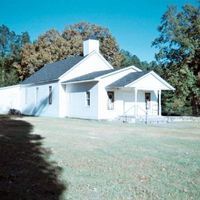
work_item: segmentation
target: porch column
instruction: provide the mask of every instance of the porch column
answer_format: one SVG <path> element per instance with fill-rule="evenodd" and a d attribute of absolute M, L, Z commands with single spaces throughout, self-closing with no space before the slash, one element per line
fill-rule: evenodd
<path fill-rule="evenodd" d="M 134 110 L 135 115 L 136 117 L 138 113 L 137 110 L 138 112 L 137 105 L 137 95 L 138 91 L 137 88 L 135 88 L 134 93 L 135 97 L 134 101 L 135 105 L 135 112 Z"/>
<path fill-rule="evenodd" d="M 159 110 L 158 111 L 158 115 L 161 116 L 161 90 L 158 90 L 158 95 L 159 99 L 158 100 L 158 104 Z"/>

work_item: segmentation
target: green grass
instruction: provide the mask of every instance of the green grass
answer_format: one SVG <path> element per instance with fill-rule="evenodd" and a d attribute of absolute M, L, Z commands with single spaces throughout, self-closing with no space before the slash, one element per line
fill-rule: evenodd
<path fill-rule="evenodd" d="M 187 199 L 200 199 L 200 125 L 196 123 L 185 122 L 159 125 L 159 126 L 124 124 L 113 122 L 103 122 L 71 119 L 37 118 L 28 117 L 20 119 L 31 124 L 33 127 L 31 134 L 36 134 L 42 136 L 41 147 L 52 153 L 48 156 L 43 157 L 51 163 L 53 162 L 62 169 L 57 178 L 67 187 L 58 198 L 62 199 L 87 200 L 99 199 L 103 200 L 144 199 L 178 199 L 182 200 Z"/>

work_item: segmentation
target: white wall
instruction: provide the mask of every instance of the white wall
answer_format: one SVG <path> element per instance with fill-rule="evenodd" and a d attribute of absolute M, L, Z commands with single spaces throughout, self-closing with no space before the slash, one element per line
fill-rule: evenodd
<path fill-rule="evenodd" d="M 129 87 L 137 87 L 138 89 L 151 90 L 168 90 L 170 89 L 166 86 L 159 80 L 154 76 L 151 74 L 149 74 L 145 76 L 140 79 L 134 83 L 129 85 L 131 86 Z"/>
<path fill-rule="evenodd" d="M 138 106 L 137 111 L 137 115 L 140 116 L 144 116 L 146 113 L 146 109 L 145 96 L 145 92 L 151 93 L 151 97 L 150 106 L 148 110 L 148 115 L 153 116 L 157 116 L 158 114 L 158 106 L 157 91 L 155 91 L 139 90 L 138 93 L 138 100 L 137 104 Z"/>
<path fill-rule="evenodd" d="M 62 76 L 60 82 L 75 78 L 83 75 L 97 71 L 99 71 L 111 69 L 111 67 L 107 64 L 109 63 L 104 62 L 102 58 L 97 54 L 95 53 L 90 54 L 92 55 L 88 55 L 88 57 L 83 61 L 78 64 L 77 67 L 76 67 Z"/>
<path fill-rule="evenodd" d="M 61 83 L 58 83 L 59 93 L 59 117 L 64 117 L 68 116 L 68 103 L 67 99 L 68 93 L 66 91 L 66 85 L 62 85 Z"/>
<path fill-rule="evenodd" d="M 157 95 L 156 91 L 147 91 L 139 90 L 137 96 L 137 107 L 135 105 L 135 99 L 134 88 L 131 90 L 130 88 L 129 90 L 123 89 L 107 90 L 110 91 L 114 91 L 115 100 L 114 103 L 114 109 L 112 110 L 108 110 L 107 106 L 108 100 L 107 92 L 106 90 L 106 95 L 102 98 L 101 99 L 100 104 L 101 102 L 101 107 L 99 111 L 99 119 L 114 119 L 122 115 L 136 116 L 134 115 L 140 116 L 145 116 L 146 111 L 145 96 L 145 92 L 150 92 L 151 96 L 150 107 L 148 111 L 148 115 L 155 116 L 159 115 L 158 114 L 158 110 Z M 136 111 L 135 112 L 135 107 L 136 107 Z"/>
<path fill-rule="evenodd" d="M 119 115 L 121 115 L 123 108 L 123 104 L 121 100 L 119 100 L 123 98 L 122 93 L 121 95 L 119 91 L 115 92 L 115 109 L 113 110 L 108 110 L 107 107 L 108 100 L 106 86 L 110 85 L 110 84 L 128 74 L 133 71 L 135 71 L 131 68 L 128 69 L 123 71 L 123 70 L 120 72 L 104 78 L 98 83 L 98 102 L 99 100 L 98 109 L 98 119 L 111 119 L 115 118 Z"/>
<path fill-rule="evenodd" d="M 137 117 L 138 116 L 145 116 L 146 112 L 145 93 L 146 92 L 150 92 L 151 94 L 150 108 L 148 110 L 148 115 L 153 116 L 158 116 L 158 90 L 164 89 L 168 89 L 165 85 L 160 82 L 157 78 L 150 74 L 143 78 L 139 81 L 133 84 L 128 88 L 118 89 L 112 90 L 115 92 L 115 96 L 114 109 L 112 110 L 108 110 L 107 107 L 108 100 L 107 93 L 106 86 L 108 85 L 119 78 L 119 76 L 124 76 L 121 72 L 120 74 L 115 76 L 111 76 L 102 80 L 98 85 L 99 85 L 99 107 L 98 118 L 101 119 L 113 119 L 125 114 L 134 116 L 136 112 Z M 137 96 L 137 105 L 135 106 L 135 104 L 134 87 L 137 87 L 138 91 Z M 138 107 L 136 108 L 137 110 L 135 111 L 135 107 Z"/>
<path fill-rule="evenodd" d="M 26 87 L 26 86 L 22 88 L 21 97 L 22 113 L 28 115 L 43 116 L 47 116 L 58 117 L 59 115 L 59 90 L 58 83 L 48 83 L 50 84 L 38 85 L 30 86 Z M 49 101 L 49 86 L 52 86 L 52 103 L 50 106 Z M 36 88 L 38 88 L 38 95 L 36 95 Z M 38 98 L 35 97 L 38 96 Z"/>
<path fill-rule="evenodd" d="M 135 115 L 135 104 L 134 102 L 135 98 L 134 93 L 134 88 L 128 89 L 126 88 L 114 90 L 115 99 L 114 104 L 114 110 L 108 110 L 108 100 L 107 91 L 114 91 L 112 90 L 106 89 L 106 86 L 110 84 L 121 77 L 133 71 L 130 68 L 129 70 L 125 70 L 119 73 L 102 79 L 99 83 L 95 82 L 78 83 L 74 84 L 68 84 L 66 87 L 66 93 L 65 100 L 62 104 L 67 106 L 66 109 L 66 116 L 71 117 L 93 119 L 112 119 L 116 118 L 121 115 Z M 145 91 L 141 91 L 139 89 L 138 94 L 138 99 L 137 97 L 138 105 L 137 113 L 140 117 L 140 115 L 145 115 L 145 94 L 144 96 Z M 153 91 L 146 91 L 151 93 L 151 100 L 149 112 L 149 115 L 157 115 L 157 93 Z M 90 90 L 91 100 L 91 104 L 89 108 L 86 104 L 86 92 Z"/>
<path fill-rule="evenodd" d="M 4 87 L 0 88 L 0 114 L 7 114 L 10 109 L 15 109 L 20 110 L 20 87 L 19 85 L 15 85 L 15 86 Z"/>
<path fill-rule="evenodd" d="M 70 117 L 82 118 L 91 119 L 98 119 L 98 96 L 97 98 L 98 90 L 97 83 L 95 82 L 89 82 L 87 83 L 80 83 L 67 85 L 66 88 L 67 96 L 66 101 L 66 105 L 68 105 L 67 111 L 67 115 Z M 89 91 L 90 93 L 90 106 L 87 106 L 86 99 L 86 92 Z"/>

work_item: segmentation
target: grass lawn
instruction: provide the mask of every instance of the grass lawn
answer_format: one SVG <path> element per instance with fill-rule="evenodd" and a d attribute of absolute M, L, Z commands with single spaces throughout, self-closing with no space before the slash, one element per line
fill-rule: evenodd
<path fill-rule="evenodd" d="M 40 118 L 27 117 L 19 119 L 0 119 L 0 200 L 8 199 L 15 196 L 13 199 L 37 199 L 41 200 L 46 199 L 100 200 L 147 199 L 178 199 L 182 200 L 187 199 L 200 199 L 200 123 L 183 122 L 159 125 L 143 125 L 125 124 L 113 122 L 103 122 L 72 119 Z"/>

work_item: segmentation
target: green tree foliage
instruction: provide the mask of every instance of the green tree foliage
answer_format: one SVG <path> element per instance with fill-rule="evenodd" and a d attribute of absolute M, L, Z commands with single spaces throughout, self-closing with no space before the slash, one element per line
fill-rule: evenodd
<path fill-rule="evenodd" d="M 4 86 L 13 84 L 17 83 L 19 79 L 18 78 L 17 71 L 15 67 L 16 63 L 20 62 L 21 59 L 21 55 L 20 55 L 23 45 L 29 42 L 29 36 L 27 32 L 22 33 L 21 35 L 17 35 L 14 31 L 12 31 L 6 26 L 1 24 L 0 29 L 0 86 Z"/>
<path fill-rule="evenodd" d="M 153 45 L 159 49 L 159 51 L 156 55 L 156 58 L 162 66 L 162 70 L 159 73 L 165 78 L 176 88 L 176 92 L 168 92 L 164 94 L 163 102 L 164 104 L 164 110 L 166 113 L 177 114 L 182 114 L 184 115 L 189 114 L 200 115 L 200 8 L 190 5 L 184 5 L 181 11 L 177 11 L 176 7 L 170 7 L 167 11 L 162 18 L 161 24 L 158 29 L 160 33 L 160 36 L 154 40 Z"/>
<path fill-rule="evenodd" d="M 17 68 L 21 79 L 25 78 L 39 69 L 45 64 L 50 62 L 54 62 L 65 58 L 70 56 L 79 55 L 83 54 L 82 42 L 89 37 L 93 36 L 100 41 L 100 51 L 104 56 L 113 66 L 120 67 L 123 57 L 120 52 L 117 44 L 115 40 L 111 34 L 108 29 L 94 24 L 86 23 L 82 22 L 82 23 L 75 24 L 68 27 L 61 33 L 55 30 L 50 30 L 45 33 L 38 38 L 39 39 L 32 44 L 25 45 L 22 51 L 22 59 Z"/>
<path fill-rule="evenodd" d="M 158 66 L 157 62 L 153 61 L 149 63 L 146 61 L 141 61 L 136 55 L 132 55 L 130 52 L 123 50 L 121 50 L 121 54 L 123 55 L 122 65 L 123 67 L 127 67 L 133 65 L 141 69 L 142 70 L 153 70 L 158 71 L 159 69 L 159 64 Z"/>

